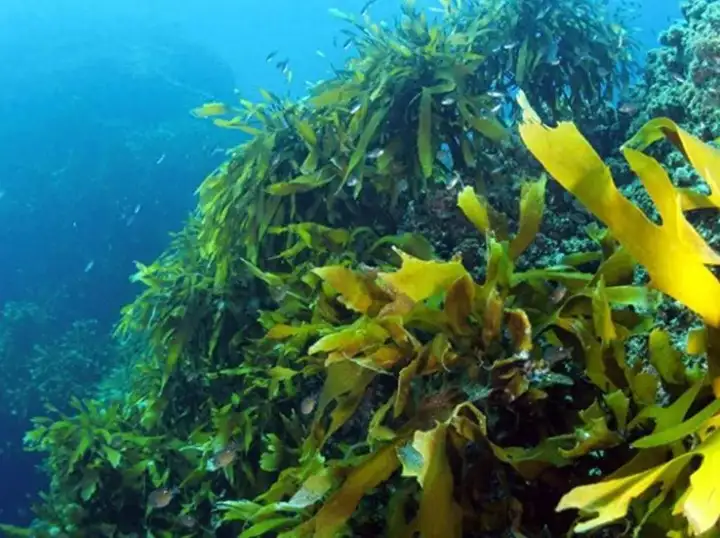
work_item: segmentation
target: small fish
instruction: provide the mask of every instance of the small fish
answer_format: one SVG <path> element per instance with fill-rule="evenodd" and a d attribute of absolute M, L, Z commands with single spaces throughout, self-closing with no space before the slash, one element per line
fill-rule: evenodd
<path fill-rule="evenodd" d="M 317 51 L 316 49 L 316 53 L 319 57 L 323 58 L 326 58 L 326 56 L 324 52 L 318 49 Z"/>
<path fill-rule="evenodd" d="M 286 286 L 282 286 L 278 287 L 274 286 L 269 289 L 271 298 L 278 303 L 282 303 L 287 296 L 289 292 L 289 290 Z"/>
<path fill-rule="evenodd" d="M 491 109 L 491 113 L 493 114 L 497 114 L 501 109 L 503 105 L 501 104 L 497 104 Z"/>
<path fill-rule="evenodd" d="M 376 279 L 378 275 L 379 271 L 378 267 L 369 265 L 361 261 L 358 266 L 358 270 L 364 275 L 368 278 L 372 279 Z"/>
<path fill-rule="evenodd" d="M 276 64 L 276 68 L 284 75 L 288 82 L 292 82 L 292 72 L 289 67 L 289 60 L 287 59 Z"/>
<path fill-rule="evenodd" d="M 441 105 L 445 106 L 449 106 L 455 103 L 455 99 L 451 97 L 446 97 L 441 101 Z"/>
<path fill-rule="evenodd" d="M 518 46 L 519 44 L 519 42 L 513 42 L 511 43 L 510 43 L 503 45 L 503 49 L 508 50 L 512 50 Z"/>
<path fill-rule="evenodd" d="M 266 56 L 266 62 L 269 63 L 275 58 L 279 51 L 275 50 L 271 52 Z"/>
<path fill-rule="evenodd" d="M 675 73 L 674 73 L 670 76 L 672 76 L 673 80 L 681 84 L 683 84 L 687 81 L 685 79 L 682 75 Z"/>
<path fill-rule="evenodd" d="M 501 92 L 495 91 L 488 91 L 487 94 L 489 97 L 497 99 L 503 99 L 505 98 L 505 94 Z"/>
<path fill-rule="evenodd" d="M 454 190 L 457 185 L 461 184 L 461 177 L 459 173 L 455 172 L 451 178 L 447 185 L 447 190 Z"/>
<path fill-rule="evenodd" d="M 231 442 L 224 448 L 214 454 L 208 462 L 208 470 L 216 470 L 223 469 L 233 464 L 236 459 L 238 447 L 236 443 Z"/>
<path fill-rule="evenodd" d="M 134 209 L 133 213 L 136 214 L 138 214 L 142 208 L 142 204 L 137 204 Z"/>
<path fill-rule="evenodd" d="M 544 351 L 543 356 L 544 361 L 550 366 L 567 359 L 571 357 L 573 349 L 571 348 L 566 348 L 561 346 L 557 347 L 553 346 L 553 347 L 548 348 Z"/>
<path fill-rule="evenodd" d="M 307 416 L 311 414 L 314 410 L 316 406 L 317 402 L 317 395 L 312 395 L 304 398 L 300 405 L 300 411 L 302 415 Z"/>
<path fill-rule="evenodd" d="M 618 109 L 619 112 L 623 114 L 629 115 L 633 115 L 637 113 L 638 109 L 637 105 L 630 103 L 623 103 Z"/>
<path fill-rule="evenodd" d="M 183 527 L 189 529 L 193 528 L 197 525 L 197 521 L 192 515 L 188 514 L 181 514 L 177 519 L 178 524 Z"/>
<path fill-rule="evenodd" d="M 343 50 L 347 50 L 351 47 L 353 42 L 354 42 L 354 38 L 351 37 L 344 42 L 342 46 Z"/>
<path fill-rule="evenodd" d="M 166 155 L 164 152 L 158 159 L 156 162 L 156 165 L 158 165 L 162 163 L 165 159 Z"/>
<path fill-rule="evenodd" d="M 544 18 L 549 12 L 551 8 L 551 5 L 549 5 L 541 11 L 536 17 L 536 20 L 540 20 Z"/>
<path fill-rule="evenodd" d="M 554 40 L 549 46 L 547 50 L 545 56 L 546 56 L 546 60 L 551 66 L 559 62 L 558 53 L 559 55 L 559 44 L 557 40 Z"/>
<path fill-rule="evenodd" d="M 358 178 L 355 176 L 351 176 L 347 182 L 348 187 L 355 187 L 359 182 Z"/>
<path fill-rule="evenodd" d="M 94 260 L 90 260 L 87 264 L 84 270 L 85 273 L 87 273 L 91 271 L 93 269 L 95 262 Z"/>
<path fill-rule="evenodd" d="M 384 149 L 380 148 L 378 148 L 368 153 L 367 156 L 370 159 L 376 159 L 380 157 L 385 153 Z"/>
<path fill-rule="evenodd" d="M 148 497 L 148 506 L 154 509 L 163 508 L 169 505 L 172 500 L 179 492 L 179 488 L 175 487 L 173 488 L 160 488 L 151 492 Z"/>
<path fill-rule="evenodd" d="M 559 283 L 550 294 L 549 299 L 553 304 L 557 304 L 561 302 L 566 296 L 568 291 L 566 287 Z"/>
<path fill-rule="evenodd" d="M 354 115 L 356 113 L 360 110 L 361 106 L 361 104 L 360 103 L 356 103 L 350 110 L 350 113 Z"/>
<path fill-rule="evenodd" d="M 437 152 L 436 157 L 440 162 L 450 170 L 454 169 L 454 162 L 451 151 L 448 145 L 443 143 L 439 151 Z"/>

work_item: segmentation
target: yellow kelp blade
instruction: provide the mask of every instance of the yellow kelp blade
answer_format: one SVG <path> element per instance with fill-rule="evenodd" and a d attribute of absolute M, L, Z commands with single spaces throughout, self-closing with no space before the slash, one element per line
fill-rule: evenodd
<path fill-rule="evenodd" d="M 476 291 L 474 282 L 469 275 L 464 275 L 453 283 L 447 292 L 444 306 L 444 310 L 453 329 L 458 333 L 466 333 L 472 330 L 468 322 L 469 317 L 472 312 Z"/>
<path fill-rule="evenodd" d="M 698 535 L 707 532 L 716 527 L 720 516 L 720 486 L 717 481 L 720 474 L 720 432 L 717 428 L 720 422 L 720 416 L 716 416 L 707 423 L 704 429 L 699 435 L 702 440 L 701 445 L 694 451 L 689 454 L 699 454 L 703 456 L 702 464 L 690 477 L 690 486 L 677 503 L 674 510 L 674 514 L 684 514 L 687 519 L 694 534 Z"/>
<path fill-rule="evenodd" d="M 389 285 L 393 292 L 404 295 L 417 302 L 422 301 L 441 291 L 445 291 L 459 278 L 468 274 L 460 261 L 441 262 L 420 260 L 398 249 L 393 249 L 402 258 L 402 265 L 399 270 L 391 273 L 379 273 L 380 279 Z"/>
<path fill-rule="evenodd" d="M 453 538 L 461 535 L 461 527 L 459 523 L 459 508 L 453 500 L 453 477 L 447 457 L 446 449 L 448 430 L 447 424 L 441 423 L 428 432 L 416 431 L 412 445 L 400 448 L 398 453 L 403 466 L 403 476 L 415 476 L 423 489 L 418 515 L 419 529 L 423 538 Z"/>
<path fill-rule="evenodd" d="M 695 228 L 687 221 L 682 212 L 681 205 L 678 201 L 679 196 L 666 172 L 657 161 L 637 151 L 625 147 L 622 152 L 635 174 L 639 177 L 661 216 L 663 224 L 671 235 L 679 237 L 701 256 L 703 263 L 707 264 L 720 265 L 720 257 L 705 241 Z"/>
<path fill-rule="evenodd" d="M 648 346 L 650 358 L 650 362 L 655 368 L 665 383 L 681 385 L 687 381 L 681 353 L 672 346 L 670 334 L 666 331 L 660 328 L 656 328 L 651 331 L 649 337 Z"/>
<path fill-rule="evenodd" d="M 204 118 L 226 114 L 228 111 L 228 107 L 224 103 L 220 102 L 209 102 L 202 105 L 191 110 L 191 114 L 196 117 L 200 118 Z"/>
<path fill-rule="evenodd" d="M 545 206 L 545 191 L 547 178 L 543 176 L 540 180 L 523 184 L 521 193 L 520 210 L 520 219 L 518 231 L 510 243 L 509 254 L 511 259 L 516 260 L 527 248 L 532 242 L 539 231 Z"/>
<path fill-rule="evenodd" d="M 623 150 L 629 147 L 642 151 L 654 142 L 663 138 L 669 139 L 685 156 L 691 163 L 695 169 L 707 183 L 710 188 L 711 194 L 706 196 L 693 191 L 681 190 L 683 210 L 687 210 L 714 206 L 720 208 L 720 151 L 706 144 L 682 129 L 674 122 L 668 118 L 656 118 L 647 123 L 627 142 L 623 146 Z"/>
<path fill-rule="evenodd" d="M 381 325 L 368 318 L 360 318 L 353 323 L 324 336 L 317 341 L 309 348 L 308 353 L 312 355 L 323 353 L 339 352 L 348 358 L 352 357 L 364 349 L 376 346 L 383 343 L 390 337 L 390 333 L 384 329 Z"/>
<path fill-rule="evenodd" d="M 479 199 L 472 187 L 467 186 L 458 194 L 457 204 L 466 216 L 477 229 L 480 233 L 485 234 L 490 230 L 490 218 L 488 212 L 487 204 L 484 199 Z"/>
<path fill-rule="evenodd" d="M 673 514 L 683 514 L 687 519 L 693 534 L 700 535 L 714 528 L 720 517 L 720 488 L 716 479 L 720 473 L 720 432 L 717 428 L 720 417 L 716 416 L 705 423 L 698 431 L 698 435 L 702 442 L 696 449 L 680 455 L 665 463 L 640 472 L 622 475 L 622 469 L 605 481 L 590 485 L 577 487 L 563 497 L 557 507 L 557 511 L 573 508 L 579 509 L 581 513 L 592 517 L 576 524 L 574 531 L 579 533 L 589 531 L 616 521 L 626 516 L 632 501 L 643 494 L 652 486 L 658 482 L 662 483 L 661 495 L 671 488 L 678 477 L 695 458 L 702 457 L 702 464 L 690 475 L 690 486 L 675 504 Z M 653 451 L 644 451 L 636 456 L 636 460 L 640 458 L 652 458 Z M 625 467 L 631 467 L 632 462 Z"/>
<path fill-rule="evenodd" d="M 295 530 L 294 536 L 312 536 L 316 538 L 335 538 L 347 521 L 352 515 L 363 496 L 389 478 L 399 465 L 395 444 L 388 444 L 370 456 L 351 471 L 342 485 L 329 499 L 313 518 Z"/>
<path fill-rule="evenodd" d="M 637 261 L 646 267 L 655 287 L 686 305 L 712 326 L 720 326 L 720 282 L 703 263 L 703 253 L 698 251 L 697 243 L 687 244 L 685 234 L 673 234 L 672 227 L 655 225 L 641 211 L 617 190 L 609 170 L 573 123 L 561 122 L 555 129 L 543 125 L 525 101 L 524 106 L 524 120 L 520 127 L 520 134 L 526 146 L 558 182 L 570 192 L 612 231 L 613 235 Z M 676 197 L 666 203 L 674 203 L 679 210 L 679 201 Z M 676 232 L 683 227 L 678 224 Z"/>
<path fill-rule="evenodd" d="M 660 481 L 668 487 L 674 483 L 680 473 L 691 459 L 686 453 L 681 456 L 662 465 L 637 473 L 610 479 L 595 484 L 577 487 L 562 497 L 555 511 L 561 511 L 574 508 L 579 509 L 583 515 L 593 516 L 576 524 L 572 531 L 582 533 L 616 522 L 627 515 L 631 502 L 642 495 L 654 484 Z"/>
<path fill-rule="evenodd" d="M 316 268 L 312 271 L 335 289 L 342 297 L 342 302 L 349 308 L 361 313 L 366 313 L 372 304 L 372 299 L 366 283 L 363 279 L 351 270 L 343 266 L 335 265 Z"/>

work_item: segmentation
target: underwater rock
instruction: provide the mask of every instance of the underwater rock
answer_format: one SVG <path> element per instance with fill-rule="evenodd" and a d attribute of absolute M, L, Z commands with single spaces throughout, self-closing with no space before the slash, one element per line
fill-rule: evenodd
<path fill-rule="evenodd" d="M 669 117 L 705 141 L 710 141 L 720 133 L 720 37 L 720 4 L 703 0 L 689 0 L 683 4 L 682 10 L 685 20 L 675 23 L 660 35 L 660 48 L 649 51 L 644 78 L 644 108 L 634 121 L 629 131 L 634 132 L 651 117 L 664 116 Z"/>

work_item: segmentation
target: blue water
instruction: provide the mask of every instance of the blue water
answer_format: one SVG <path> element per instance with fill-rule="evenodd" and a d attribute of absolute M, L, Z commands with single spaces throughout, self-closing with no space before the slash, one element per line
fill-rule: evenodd
<path fill-rule="evenodd" d="M 137 290 L 127 281 L 135 260 L 150 261 L 166 246 L 169 232 L 178 229 L 195 203 L 194 188 L 222 160 L 222 149 L 242 141 L 237 135 L 224 132 L 190 116 L 187 110 L 209 99 L 232 99 L 233 93 L 256 99 L 258 87 L 300 96 L 306 83 L 330 76 L 330 63 L 340 67 L 346 52 L 332 44 L 342 24 L 328 15 L 329 7 L 358 12 L 365 0 L 220 0 L 213 2 L 166 0 L 2 0 L 0 14 L 0 310 L 9 304 L 31 304 L 37 307 L 18 348 L 30 354 L 36 345 L 52 352 L 53 345 L 77 320 L 96 319 L 101 338 L 110 331 L 121 306 L 130 301 Z M 0 522 L 26 524 L 30 518 L 29 504 L 46 481 L 35 469 L 39 459 L 21 451 L 21 438 L 28 425 L 27 415 L 43 411 L 38 402 L 30 402 L 29 409 L 21 409 L 6 397 L 14 376 L 0 375 Z M 653 46 L 658 34 L 680 12 L 677 0 L 642 0 L 635 22 L 644 46 Z M 398 13 L 397 0 L 378 0 L 370 10 L 375 19 L 389 19 Z M 289 58 L 294 77 L 291 86 L 265 57 L 277 49 L 278 59 Z M 9 370 L 2 361 L 23 361 L 24 357 L 0 354 L 0 372 Z M 418 6 L 437 5 L 429 0 Z"/>

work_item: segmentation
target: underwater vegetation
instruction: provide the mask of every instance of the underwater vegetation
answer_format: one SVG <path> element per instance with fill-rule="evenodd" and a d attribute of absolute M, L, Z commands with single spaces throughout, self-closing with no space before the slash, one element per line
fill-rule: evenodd
<path fill-rule="evenodd" d="M 449 14 L 462 29 L 481 29 L 482 37 L 474 42 L 474 49 L 487 56 L 484 71 L 487 79 L 495 90 L 503 91 L 515 86 L 536 89 L 528 98 L 546 120 L 556 121 L 573 117 L 596 119 L 598 105 L 605 106 L 619 96 L 628 85 L 637 66 L 633 55 L 639 47 L 617 13 L 614 19 L 606 6 L 592 0 L 565 0 L 549 3 L 542 0 L 521 0 L 514 2 L 493 1 L 483 2 L 475 0 L 471 9 L 485 14 L 485 18 L 469 17 L 466 10 L 455 10 Z"/>
<path fill-rule="evenodd" d="M 10 535 L 38 536 L 401 537 L 551 537 L 585 532 L 600 536 L 719 536 L 720 503 L 716 482 L 720 443 L 720 284 L 710 269 L 720 258 L 683 214 L 693 200 L 717 212 L 720 152 L 664 116 L 646 122 L 627 140 L 613 141 L 651 199 L 662 222 L 650 218 L 618 190 L 608 166 L 570 118 L 609 98 L 585 83 L 596 76 L 622 87 L 632 58 L 622 53 L 622 27 L 595 14 L 594 2 L 567 2 L 534 13 L 538 41 L 522 38 L 520 22 L 534 5 L 445 2 L 439 21 L 430 21 L 409 2 L 393 26 L 338 12 L 358 52 L 334 78 L 317 84 L 298 102 L 263 91 L 262 102 L 205 103 L 192 114 L 251 135 L 199 188 L 199 207 L 162 255 L 132 276 L 144 289 L 123 311 L 116 333 L 139 345 L 134 369 L 120 397 L 71 400 L 72 412 L 49 409 L 26 436 L 27 449 L 44 453 L 50 482 L 31 529 L 1 528 Z M 554 253 L 557 263 L 539 265 L 534 247 L 553 200 L 564 190 L 595 217 L 584 248 Z M 709 194 L 701 198 L 673 185 L 667 169 L 648 153 L 659 144 L 672 144 L 698 173 Z M 434 216 L 464 243 L 438 249 L 439 230 L 407 229 L 409 207 Z M 657 314 L 671 300 L 689 313 L 681 348 Z M 567 43 L 550 56 L 548 36 L 559 26 L 577 32 L 578 53 Z M 510 100 L 497 69 L 500 56 L 523 91 Z M 619 46 L 604 52 L 588 45 L 600 36 Z M 520 171 L 495 171 L 499 161 Z"/>
<path fill-rule="evenodd" d="M 77 320 L 66 326 L 56 318 L 54 305 L 25 302 L 6 302 L 0 312 L 0 384 L 3 388 L 3 413 L 6 423 L 26 422 L 28 417 L 41 412 L 45 402 L 64 407 L 70 395 L 89 397 L 94 395 L 94 385 L 106 375 L 120 354 L 120 348 L 110 343 L 98 328 L 97 320 Z M 67 371 L 73 371 L 75 375 L 68 376 Z"/>

